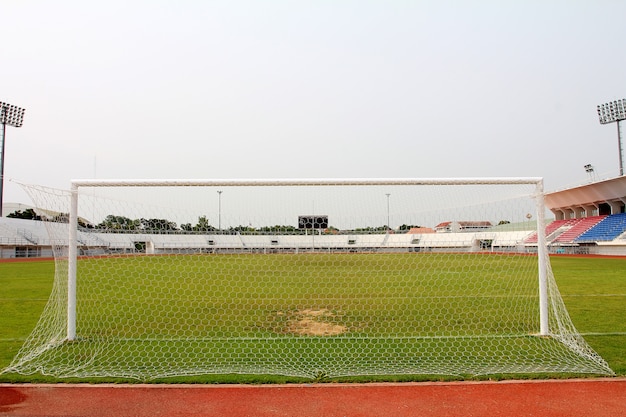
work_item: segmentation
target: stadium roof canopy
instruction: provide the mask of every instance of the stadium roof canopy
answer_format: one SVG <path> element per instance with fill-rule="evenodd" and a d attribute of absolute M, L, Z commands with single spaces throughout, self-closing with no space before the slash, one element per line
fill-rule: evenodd
<path fill-rule="evenodd" d="M 626 212 L 626 175 L 612 179 L 605 180 L 546 194 L 545 199 L 546 206 L 554 213 L 556 220 L 588 217 L 595 215 L 605 215 L 622 213 Z"/>

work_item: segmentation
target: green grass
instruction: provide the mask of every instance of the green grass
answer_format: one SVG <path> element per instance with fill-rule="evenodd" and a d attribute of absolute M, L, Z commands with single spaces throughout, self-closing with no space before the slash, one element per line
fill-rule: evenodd
<path fill-rule="evenodd" d="M 611 368 L 617 375 L 626 377 L 626 258 L 600 257 L 596 258 L 574 257 L 552 257 L 551 263 L 562 296 L 574 324 L 594 350 L 600 354 L 609 364 Z"/>
<path fill-rule="evenodd" d="M 454 265 L 442 265 L 435 257 L 411 256 L 418 264 L 413 266 L 394 261 L 393 255 L 385 254 L 384 262 L 375 256 L 361 257 L 347 254 L 341 262 L 331 262 L 318 255 L 310 256 L 295 277 L 275 277 L 266 262 L 249 261 L 243 270 L 235 257 L 194 257 L 196 276 L 182 275 L 166 257 L 139 257 L 133 270 L 126 275 L 124 281 L 145 289 L 141 299 L 156 306 L 163 305 L 163 297 L 167 296 L 169 304 L 182 306 L 177 310 L 160 309 L 159 319 L 136 330 L 131 324 L 132 310 L 138 308 L 137 297 L 124 296 L 128 292 L 119 282 L 106 279 L 106 269 L 92 269 L 90 286 L 99 288 L 104 300 L 116 300 L 108 303 L 79 296 L 82 318 L 89 317 L 96 323 L 116 314 L 117 327 L 107 327 L 105 336 L 121 337 L 132 351 L 138 345 L 152 350 L 157 363 L 174 359 L 162 348 L 164 341 L 138 342 L 136 338 L 175 337 L 186 331 L 191 338 L 216 338 L 239 334 L 250 340 L 226 346 L 224 341 L 219 347 L 198 344 L 191 356 L 202 358 L 219 358 L 232 366 L 252 359 L 259 351 L 276 349 L 277 345 L 260 346 L 257 339 L 273 335 L 279 338 L 287 332 L 288 318 L 304 306 L 326 309 L 333 314 L 326 321 L 347 326 L 351 337 L 303 337 L 280 339 L 286 352 L 324 351 L 331 345 L 332 358 L 322 354 L 301 359 L 320 370 L 314 379 L 327 379 L 323 370 L 333 362 L 350 361 L 337 354 L 350 348 L 361 335 L 369 337 L 369 354 L 361 357 L 375 368 L 381 360 L 378 351 L 404 358 L 418 351 L 425 356 L 440 357 L 441 367 L 458 360 L 471 367 L 470 356 L 443 355 L 437 345 L 416 347 L 405 340 L 397 340 L 390 346 L 390 335 L 425 335 L 434 325 L 445 334 L 459 333 L 479 336 L 494 330 L 485 327 L 485 322 L 495 322 L 501 311 L 492 307 L 511 280 L 496 263 L 491 270 L 472 270 L 472 256 Z M 574 323 L 590 344 L 609 364 L 618 375 L 626 375 L 626 274 L 626 259 L 554 257 L 552 263 L 559 287 Z M 6 367 L 36 323 L 51 290 L 54 264 L 48 261 L 0 263 L 0 284 L 3 290 L 0 300 L 0 315 L 3 319 L 0 341 L 0 368 Z M 432 322 L 417 303 L 401 301 L 440 296 L 464 294 L 472 308 L 486 312 L 483 318 L 467 313 L 468 304 L 461 302 L 456 321 L 444 324 Z M 309 380 L 292 376 L 236 375 L 209 375 L 156 379 L 171 382 L 294 382 Z M 230 327 L 216 319 L 190 329 L 181 329 L 177 317 L 198 315 L 216 317 L 211 311 L 237 311 L 237 316 Z M 97 351 L 103 334 L 92 330 L 81 332 L 81 353 L 73 352 L 71 345 L 58 354 L 71 358 Z M 522 361 L 533 361 L 531 345 L 545 342 L 533 337 L 511 339 L 511 348 Z M 368 302 L 346 307 L 337 291 L 337 278 Z M 401 269 L 408 267 L 434 271 L 431 275 L 421 276 L 420 285 L 411 286 L 413 293 L 407 295 L 407 274 Z M 385 304 L 394 298 L 407 317 L 419 317 L 409 324 L 391 318 Z M 356 380 L 410 380 L 441 379 L 441 376 L 405 375 L 360 377 Z M 0 381 L 54 381 L 51 377 L 2 374 Z M 204 283 L 191 291 L 158 292 L 163 287 L 185 288 L 189 279 Z M 457 340 L 458 345 L 449 351 L 475 349 L 481 339 Z M 120 268 L 114 264 L 125 260 L 95 259 L 87 261 L 96 266 Z M 532 332 L 534 325 L 521 316 L 517 320 L 521 332 Z M 130 366 L 131 358 L 120 358 L 119 369 Z M 155 270 L 155 261 L 160 275 L 146 278 L 146 270 Z M 229 281 L 228 291 L 217 297 L 225 288 L 219 283 Z M 461 284 L 454 278 L 461 273 L 467 277 Z M 537 374 L 516 374 L 515 377 L 537 377 Z M 525 296 L 534 297 L 534 289 L 529 287 Z M 290 260 L 294 255 L 275 255 Z"/>
<path fill-rule="evenodd" d="M 80 329 L 80 322 L 92 323 L 107 320 L 117 326 L 106 329 L 112 336 L 132 338 L 143 337 L 179 338 L 183 335 L 190 338 L 217 337 L 265 337 L 286 332 L 281 327 L 281 320 L 307 308 L 329 310 L 326 320 L 349 327 L 352 336 L 414 335 L 419 336 L 448 334 L 480 335 L 492 333 L 501 313 L 500 301 L 515 276 L 515 268 L 509 268 L 509 258 L 496 259 L 487 266 L 480 263 L 470 264 L 476 257 L 464 257 L 455 268 L 448 263 L 449 255 L 414 256 L 410 254 L 315 254 L 287 255 L 204 256 L 185 259 L 187 269 L 182 274 L 179 264 L 167 256 L 151 257 L 83 260 L 80 267 L 91 272 L 80 281 L 78 301 L 80 313 L 79 332 L 86 337 L 103 335 L 98 328 Z M 509 322 L 517 322 L 521 332 L 529 333 L 536 332 L 537 318 L 529 321 L 523 306 L 537 297 L 533 282 L 519 293 L 523 298 L 516 300 L 522 307 L 509 310 Z M 131 326 L 137 310 L 152 311 L 152 319 L 140 329 Z M 447 310 L 455 321 L 437 322 L 432 309 Z M 119 277 L 111 278 L 109 271 L 123 268 L 125 272 L 122 283 Z M 192 329 L 187 325 L 195 319 L 199 322 Z M 90 293 L 81 294 L 81 288 L 89 288 Z M 449 296 L 456 297 L 457 301 L 450 303 Z"/>
<path fill-rule="evenodd" d="M 0 262 L 0 283 L 2 290 L 0 294 L 0 317 L 2 317 L 2 325 L 0 329 L 0 367 L 4 368 L 8 365 L 36 324 L 50 295 L 54 274 L 54 261 L 35 261 L 33 262 Z"/>

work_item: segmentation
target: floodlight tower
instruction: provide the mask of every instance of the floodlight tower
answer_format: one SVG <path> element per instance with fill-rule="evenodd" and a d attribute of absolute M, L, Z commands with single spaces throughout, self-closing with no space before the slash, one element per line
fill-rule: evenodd
<path fill-rule="evenodd" d="M 589 174 L 590 181 L 593 181 L 594 179 L 594 171 L 595 171 L 594 167 L 590 164 L 586 164 L 584 167 L 585 171 Z"/>
<path fill-rule="evenodd" d="M 387 228 L 386 233 L 389 233 L 390 229 L 390 220 L 389 199 L 391 194 L 390 193 L 386 193 L 387 199 Z"/>
<path fill-rule="evenodd" d="M 221 190 L 219 190 L 217 191 L 218 195 L 218 232 L 221 233 L 221 196 L 223 191 Z"/>
<path fill-rule="evenodd" d="M 626 99 L 622 99 L 596 106 L 600 123 L 605 124 L 616 122 L 617 126 L 618 140 L 619 162 L 620 176 L 624 176 L 623 159 L 623 150 L 621 136 L 620 120 L 626 120 Z"/>
<path fill-rule="evenodd" d="M 8 104 L 9 103 L 0 102 L 0 122 L 2 125 L 2 134 L 0 138 L 1 145 L 0 166 L 0 217 L 2 217 L 3 194 L 4 174 L 5 144 L 6 126 L 21 127 L 23 122 L 23 117 L 25 110 L 16 106 Z"/>

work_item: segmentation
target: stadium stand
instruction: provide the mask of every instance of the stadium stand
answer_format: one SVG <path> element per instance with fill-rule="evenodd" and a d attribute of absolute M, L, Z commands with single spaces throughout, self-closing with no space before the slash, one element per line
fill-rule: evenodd
<path fill-rule="evenodd" d="M 109 253 L 136 253 L 159 254 L 183 250 L 191 252 L 240 251 L 286 251 L 327 250 L 331 251 L 402 250 L 418 252 L 451 250 L 468 251 L 522 251 L 531 252 L 537 248 L 537 234 L 530 231 L 519 231 L 506 230 L 486 222 L 447 222 L 437 225 L 437 232 L 430 228 L 415 229 L 407 233 L 374 234 L 302 235 L 208 234 L 180 233 L 159 234 L 151 233 L 109 233 L 89 231 L 79 231 L 80 255 L 95 255 Z M 586 253 L 616 255 L 626 255 L 626 175 L 544 195 L 546 207 L 551 210 L 556 220 L 546 225 L 546 239 L 553 252 L 566 253 Z M 65 233 L 48 233 L 51 228 L 67 228 L 66 224 L 2 217 L 0 221 L 0 258 L 27 257 L 51 257 L 53 244 L 67 244 L 67 242 L 51 242 L 49 235 L 65 237 Z"/>
<path fill-rule="evenodd" d="M 326 234 L 295 235 L 215 234 L 180 233 L 110 233 L 91 230 L 82 230 L 78 232 L 79 252 L 80 256 L 94 256 L 106 254 L 123 254 L 142 253 L 151 254 L 215 252 L 297 252 L 314 250 L 335 252 L 392 251 L 427 252 L 448 251 L 452 250 L 465 252 L 488 251 L 525 252 L 524 241 L 531 232 L 526 230 L 502 231 L 495 228 L 491 230 L 464 232 L 433 233 L 429 229 L 422 233 Z M 8 218 L 0 218 L 0 258 L 31 257 L 38 256 L 53 257 L 53 245 L 66 246 L 68 241 L 58 241 L 52 242 L 48 236 L 48 228 L 54 228 L 54 236 L 65 236 L 67 224 Z"/>
<path fill-rule="evenodd" d="M 594 227 L 583 233 L 574 240 L 579 243 L 586 242 L 612 241 L 617 238 L 625 232 L 626 232 L 626 213 L 621 213 L 606 217 Z"/>
<path fill-rule="evenodd" d="M 548 239 L 559 229 L 564 226 L 567 226 L 572 220 L 555 220 L 547 225 L 545 230 L 546 236 Z M 533 232 L 525 241 L 525 243 L 532 244 L 536 244 L 538 239 L 537 232 Z"/>
<path fill-rule="evenodd" d="M 20 219 L 0 218 L 0 258 L 29 257 L 49 257 L 53 256 L 50 242 L 47 231 L 43 223 L 44 222 Z"/>
<path fill-rule="evenodd" d="M 551 251 L 561 253 L 584 253 L 604 255 L 626 255 L 626 241 L 623 237 L 626 230 L 625 222 L 626 204 L 626 176 L 620 176 L 546 194 L 544 199 L 547 208 L 551 210 L 556 220 L 545 229 L 550 232 L 547 237 L 548 243 L 552 246 Z M 530 236 L 526 243 L 531 244 L 536 243 L 536 236 Z"/>
<path fill-rule="evenodd" d="M 564 231 L 555 238 L 552 242 L 569 243 L 573 242 L 578 236 L 592 228 L 602 221 L 607 216 L 592 216 L 592 217 L 577 219 L 573 220 L 570 228 Z"/>

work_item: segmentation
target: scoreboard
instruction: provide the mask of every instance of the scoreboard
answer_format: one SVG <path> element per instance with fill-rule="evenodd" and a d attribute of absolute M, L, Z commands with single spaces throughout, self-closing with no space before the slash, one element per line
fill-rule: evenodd
<path fill-rule="evenodd" d="M 298 217 L 298 227 L 301 229 L 324 229 L 328 228 L 328 215 L 303 215 Z"/>

